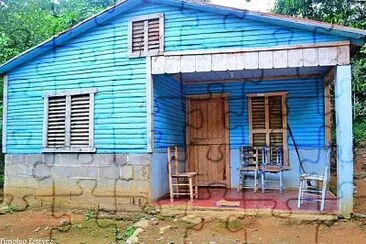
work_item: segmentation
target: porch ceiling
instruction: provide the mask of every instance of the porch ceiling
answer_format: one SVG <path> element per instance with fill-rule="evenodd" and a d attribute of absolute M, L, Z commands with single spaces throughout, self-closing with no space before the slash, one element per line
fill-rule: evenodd
<path fill-rule="evenodd" d="M 271 69 L 253 70 L 231 71 L 220 71 L 202 72 L 182 73 L 180 78 L 180 74 L 174 74 L 175 78 L 180 79 L 185 83 L 211 82 L 230 81 L 257 81 L 266 80 L 295 79 L 297 78 L 302 79 L 312 77 L 323 77 L 329 71 L 330 67 L 326 66 L 321 67 L 307 67 L 293 68 Z"/>

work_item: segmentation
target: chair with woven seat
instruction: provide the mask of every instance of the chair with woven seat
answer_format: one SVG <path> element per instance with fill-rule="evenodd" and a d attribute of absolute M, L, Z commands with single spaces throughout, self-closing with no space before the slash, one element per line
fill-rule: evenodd
<path fill-rule="evenodd" d="M 258 188 L 258 163 L 259 149 L 255 147 L 247 146 L 241 146 L 239 152 L 239 156 L 240 164 L 238 170 L 238 175 L 239 183 L 237 189 L 238 193 L 241 189 L 246 189 L 250 188 L 254 189 L 254 192 L 257 192 Z M 254 178 L 253 179 L 253 184 L 246 184 L 246 179 L 250 177 Z"/>
<path fill-rule="evenodd" d="M 192 203 L 194 198 L 198 198 L 198 185 L 196 184 L 196 180 L 197 172 L 179 172 L 179 159 L 178 150 L 177 146 L 172 146 L 168 148 L 167 154 L 168 156 L 168 169 L 169 181 L 170 199 L 172 203 L 174 200 L 174 196 L 178 196 L 187 195 L 189 196 Z"/>
<path fill-rule="evenodd" d="M 325 201 L 326 191 L 328 186 L 328 182 L 330 177 L 330 160 L 331 146 L 330 144 L 326 147 L 325 164 L 323 175 L 303 173 L 300 177 L 299 187 L 298 200 L 298 208 L 300 208 L 304 201 L 316 201 L 321 203 L 320 207 L 320 211 L 323 211 L 325 206 Z"/>

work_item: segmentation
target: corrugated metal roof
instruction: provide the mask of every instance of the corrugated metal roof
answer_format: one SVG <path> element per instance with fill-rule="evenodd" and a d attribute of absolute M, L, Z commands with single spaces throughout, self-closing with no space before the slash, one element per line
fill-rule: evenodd
<path fill-rule="evenodd" d="M 245 18 L 288 27 L 292 27 L 316 32 L 342 36 L 350 38 L 352 43 L 356 45 L 361 45 L 365 42 L 366 30 L 357 29 L 338 25 L 334 25 L 327 23 L 281 15 L 245 10 L 199 2 L 193 2 L 185 0 L 126 0 L 120 2 L 113 6 L 83 21 L 76 25 L 65 30 L 36 46 L 16 56 L 0 66 L 0 74 L 4 74 L 10 70 L 55 47 L 62 45 L 71 39 L 90 29 L 100 25 L 126 11 L 142 3 L 147 2 L 171 5 L 177 6 L 183 9 L 188 8 L 196 9 L 202 11 L 214 12 L 220 14 L 234 16 L 241 18 Z"/>

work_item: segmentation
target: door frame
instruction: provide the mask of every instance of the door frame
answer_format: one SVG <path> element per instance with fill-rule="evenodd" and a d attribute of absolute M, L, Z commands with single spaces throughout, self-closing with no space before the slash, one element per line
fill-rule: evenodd
<path fill-rule="evenodd" d="M 226 188 L 231 188 L 231 165 L 230 154 L 229 135 L 230 131 L 229 116 L 229 103 L 228 98 L 230 94 L 228 93 L 219 93 L 215 94 L 207 93 L 208 94 L 186 95 L 185 101 L 186 103 L 186 108 L 185 117 L 186 115 L 185 132 L 186 136 L 185 143 L 185 148 L 186 158 L 185 156 L 186 163 L 185 161 L 186 172 L 188 169 L 188 165 L 187 161 L 188 159 L 187 155 L 188 147 L 187 147 L 189 140 L 190 142 L 188 123 L 189 125 L 188 111 L 190 111 L 190 102 L 192 99 L 199 100 L 206 100 L 212 98 L 223 98 L 224 100 L 225 127 L 226 128 L 225 132 L 226 156 L 226 163 L 225 161 L 226 167 Z"/>

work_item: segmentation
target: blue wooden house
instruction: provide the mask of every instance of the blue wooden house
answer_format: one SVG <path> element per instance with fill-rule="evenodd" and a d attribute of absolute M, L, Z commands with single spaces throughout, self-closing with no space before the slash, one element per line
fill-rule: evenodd
<path fill-rule="evenodd" d="M 365 42 L 366 31 L 303 19 L 236 9 L 201 3 L 177 0 L 125 0 L 11 59 L 0 67 L 0 73 L 4 78 L 3 151 L 6 155 L 5 194 L 13 199 L 36 205 L 49 203 L 51 196 L 59 196 L 59 206 L 73 204 L 81 194 L 83 203 L 90 203 L 97 194 L 103 196 L 115 192 L 121 195 L 141 197 L 152 201 L 168 193 L 166 148 L 171 145 L 179 145 L 184 165 L 199 172 L 199 182 L 203 185 L 218 183 L 234 189 L 238 185 L 239 147 L 245 145 L 265 145 L 280 144 L 284 146 L 285 188 L 296 188 L 301 174 L 299 158 L 294 147 L 296 143 L 304 166 L 308 171 L 321 173 L 324 167 L 325 146 L 331 139 L 331 118 L 330 87 L 334 81 L 337 146 L 338 208 L 341 214 L 349 216 L 353 208 L 352 111 L 351 96 L 351 54 Z"/>

